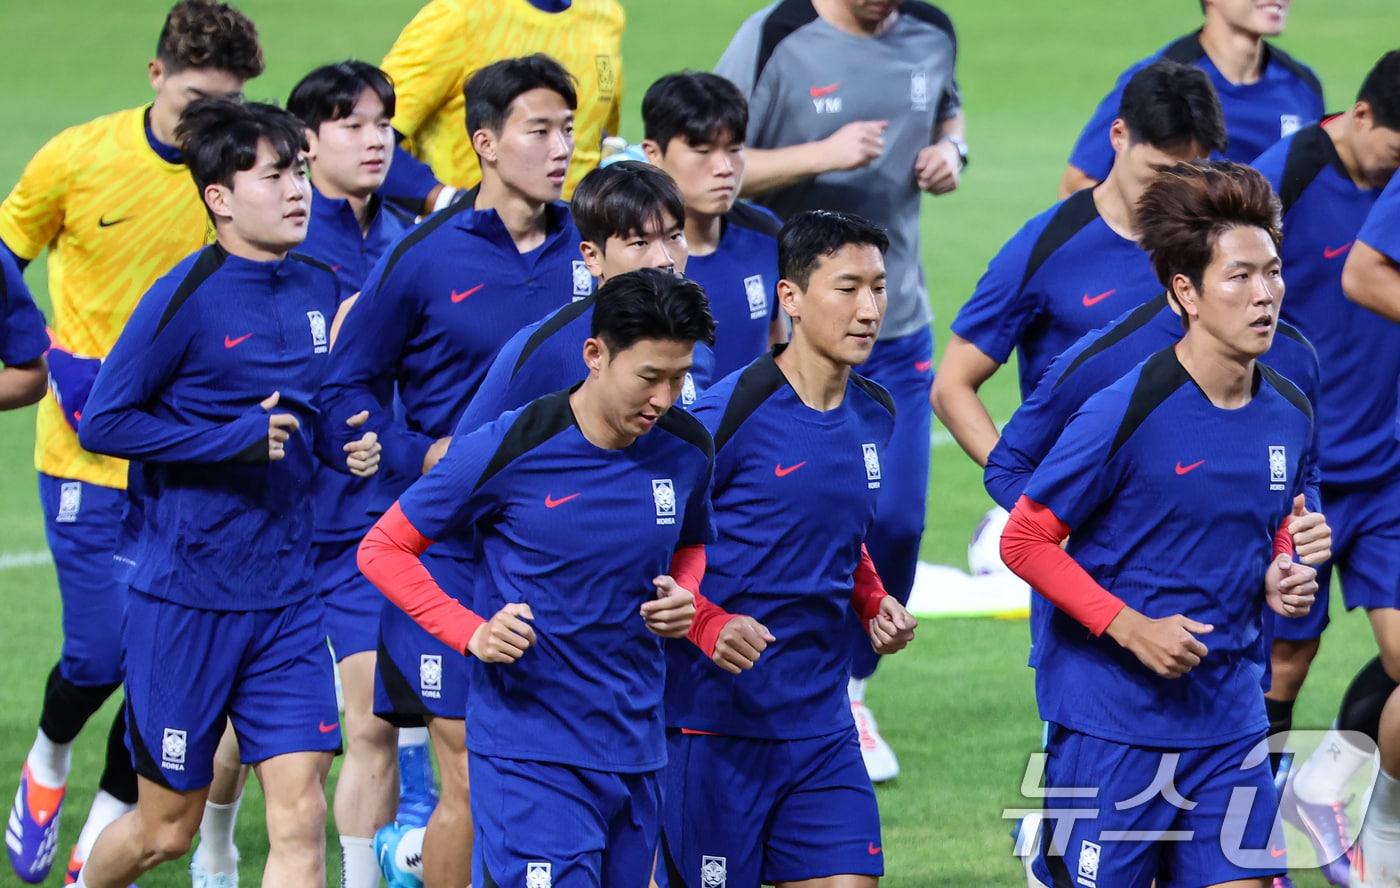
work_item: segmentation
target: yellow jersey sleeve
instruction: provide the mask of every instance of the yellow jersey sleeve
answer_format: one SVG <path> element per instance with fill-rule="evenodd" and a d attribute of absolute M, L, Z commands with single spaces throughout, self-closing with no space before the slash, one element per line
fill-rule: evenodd
<path fill-rule="evenodd" d="M 402 31 L 380 65 L 395 83 L 396 107 L 392 123 L 396 130 L 411 140 L 415 139 L 425 124 L 456 96 L 460 95 L 465 79 L 466 55 L 461 53 L 455 58 L 442 47 L 466 46 L 465 31 L 466 17 L 461 6 L 450 0 L 434 0 L 421 9 Z"/>
<path fill-rule="evenodd" d="M 73 168 L 71 146 L 74 139 L 74 130 L 67 130 L 53 138 L 36 153 L 24 170 L 19 180 L 0 206 L 0 238 L 14 253 L 27 260 L 35 259 L 57 235 L 64 223 L 65 201 Z"/>

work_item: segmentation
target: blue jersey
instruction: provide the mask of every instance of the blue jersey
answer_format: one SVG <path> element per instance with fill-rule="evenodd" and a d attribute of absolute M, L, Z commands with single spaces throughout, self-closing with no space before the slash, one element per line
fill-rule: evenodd
<path fill-rule="evenodd" d="M 1284 206 L 1281 255 L 1287 287 L 1280 315 L 1305 333 L 1318 350 L 1323 377 L 1317 408 L 1319 452 L 1323 482 L 1329 485 L 1368 486 L 1400 474 L 1400 444 L 1392 433 L 1398 405 L 1395 380 L 1400 378 L 1400 327 L 1347 299 L 1340 285 L 1345 256 L 1377 198 L 1380 190 L 1359 188 L 1347 174 L 1329 136 L 1321 126 L 1310 126 L 1266 151 L 1253 164 L 1271 181 Z"/>
<path fill-rule="evenodd" d="M 881 483 L 881 461 L 894 427 L 894 403 L 885 389 L 853 373 L 840 406 L 824 412 L 805 406 L 769 354 L 716 384 L 698 400 L 693 411 L 714 437 L 715 467 L 713 494 L 718 539 L 708 550 L 702 590 L 707 598 L 728 611 L 748 615 L 764 624 L 778 640 L 768 646 L 755 669 L 736 676 L 721 671 L 691 643 L 681 640 L 668 645 L 667 717 L 669 726 L 748 737 L 788 740 L 830 734 L 852 726 L 846 682 L 850 672 L 849 645 L 834 643 L 844 633 L 861 545 L 873 522 Z"/>
<path fill-rule="evenodd" d="M 1323 116 L 1322 86 L 1312 70 L 1276 47 L 1265 43 L 1263 69 L 1257 82 L 1250 84 L 1233 84 L 1226 78 L 1204 52 L 1198 31 L 1184 36 L 1127 69 L 1119 78 L 1111 92 L 1100 102 L 1076 142 L 1068 162 L 1099 181 L 1105 179 L 1115 158 L 1109 140 L 1109 130 L 1118 113 L 1124 88 L 1134 74 L 1161 57 L 1198 67 L 1207 74 L 1219 98 L 1226 126 L 1228 145 L 1219 157 L 1246 164 L 1276 141 Z"/>
<path fill-rule="evenodd" d="M 685 274 L 705 289 L 716 324 L 715 344 L 712 349 L 697 345 L 695 366 L 692 372 L 695 386 L 702 390 L 718 380 L 746 366 L 768 349 L 770 324 L 778 312 L 774 289 L 778 279 L 777 234 L 782 224 L 768 209 L 741 202 L 723 217 L 721 237 L 716 251 L 704 256 L 691 255 L 687 262 Z"/>
<path fill-rule="evenodd" d="M 579 235 L 564 203 L 548 205 L 545 242 L 522 255 L 495 210 L 476 210 L 465 201 L 438 213 L 403 236 L 379 260 L 341 330 L 326 389 L 326 444 L 342 445 L 360 434 L 343 426 L 347 418 L 365 409 L 372 413 L 366 428 L 377 432 L 382 440 L 385 475 L 378 488 L 385 504 L 421 473 L 422 460 L 433 441 L 450 433 L 481 382 L 497 351 L 516 331 L 576 296 L 591 294 L 592 280 L 578 255 Z M 384 385 L 395 383 L 402 411 L 382 399 Z"/>
<path fill-rule="evenodd" d="M 1357 235 L 1357 239 L 1396 262 L 1400 264 L 1400 175 L 1393 175 L 1388 184 L 1376 201 Z"/>
<path fill-rule="evenodd" d="M 319 262 L 293 254 L 281 261 L 259 262 L 233 256 L 215 244 L 192 254 L 148 289 L 99 372 L 78 428 L 83 449 L 133 460 L 127 528 L 133 535 L 122 547 L 128 584 L 152 597 L 206 610 L 252 610 L 281 607 L 312 594 L 311 574 L 313 441 L 318 415 L 318 392 L 328 369 L 329 323 L 336 309 L 338 289 L 333 272 Z M 276 390 L 281 396 L 275 411 L 295 414 L 301 426 L 285 445 L 285 459 L 268 462 L 268 414 L 259 404 Z"/>
<path fill-rule="evenodd" d="M 1050 363 L 1082 335 L 1111 321 L 1125 311 L 1162 291 L 1147 255 L 1136 243 L 1113 232 L 1098 213 L 1091 190 L 1086 188 L 1030 220 L 1000 249 L 952 324 L 952 331 L 999 363 L 1005 364 L 1014 348 L 1018 353 L 1021 398 L 1027 398 Z"/>
<path fill-rule="evenodd" d="M 22 276 L 20 268 L 7 250 L 0 250 L 0 363 L 9 366 L 28 364 L 38 359 L 47 351 L 49 344 L 44 317 L 34 302 Z"/>
<path fill-rule="evenodd" d="M 1270 656 L 1264 628 L 1264 576 L 1271 559 L 1273 537 L 1304 483 L 1304 459 L 1312 434 L 1312 410 L 1300 390 L 1266 365 L 1255 363 L 1253 398 L 1242 408 L 1227 410 L 1213 406 L 1168 347 L 1084 403 L 1032 477 L 1025 496 L 1045 506 L 1071 528 L 1067 551 L 1098 584 L 1150 618 L 1180 613 L 1215 628 L 1201 639 L 1210 650 L 1199 665 L 1177 680 L 1159 677 L 1106 635 L 1096 637 L 1057 608 L 1037 644 L 1036 689 L 1042 719 L 1119 744 L 1181 748 L 1215 746 L 1268 730 L 1260 686 Z"/>
<path fill-rule="evenodd" d="M 370 201 L 368 226 L 363 231 L 348 200 L 331 198 L 314 192 L 307 235 L 299 251 L 326 264 L 336 274 L 341 301 L 360 292 L 372 268 L 386 250 L 412 226 L 412 217 L 376 196 Z M 370 523 L 369 513 L 376 480 L 357 478 L 318 464 L 313 487 L 316 516 L 316 538 L 318 542 L 354 539 L 363 536 Z M 386 400 L 392 397 L 391 385 L 385 385 L 379 395 Z"/>
<path fill-rule="evenodd" d="M 654 770 L 666 764 L 662 708 L 665 662 L 661 639 L 647 630 L 637 609 L 655 596 L 652 579 L 667 572 L 676 548 L 711 542 L 714 532 L 709 496 L 713 457 L 712 438 L 694 417 L 678 409 L 666 412 L 653 430 L 619 451 L 599 448 L 583 437 L 565 391 L 543 397 L 454 441 L 443 460 L 399 498 L 401 510 L 417 531 L 432 540 L 474 530 L 481 562 L 473 609 L 487 619 L 511 601 L 530 604 L 537 642 L 513 665 L 487 665 L 472 657 L 466 718 L 472 727 L 467 745 L 472 754 L 557 763 L 601 771 L 638 772 Z"/>

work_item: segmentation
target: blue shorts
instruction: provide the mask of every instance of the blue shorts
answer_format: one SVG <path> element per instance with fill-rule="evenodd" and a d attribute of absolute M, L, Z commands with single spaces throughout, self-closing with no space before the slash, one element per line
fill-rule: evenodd
<path fill-rule="evenodd" d="M 622 773 L 589 770 L 558 764 L 508 759 L 473 754 L 468 756 L 474 836 L 472 885 L 487 886 L 550 886 L 554 888 L 648 888 L 658 842 L 662 775 L 658 772 Z"/>
<path fill-rule="evenodd" d="M 1174 750 L 1133 746 L 1108 741 L 1050 724 L 1045 777 L 1046 790 L 1079 790 L 1090 795 L 1046 798 L 1046 818 L 1041 828 L 1042 846 L 1032 868 L 1042 884 L 1111 888 L 1156 884 L 1157 888 L 1194 888 L 1237 880 L 1267 878 L 1287 871 L 1281 830 L 1273 832 L 1278 806 L 1264 734 L 1213 747 Z"/>
<path fill-rule="evenodd" d="M 802 740 L 773 740 L 670 732 L 658 882 L 664 888 L 699 888 L 714 885 L 752 886 L 765 882 L 799 881 L 841 874 L 883 875 L 884 865 L 878 806 L 863 760 L 855 729 Z"/>
<path fill-rule="evenodd" d="M 1308 640 L 1319 638 L 1329 623 L 1327 594 L 1334 568 L 1339 576 L 1343 600 L 1347 608 L 1400 608 L 1400 482 L 1400 478 L 1377 488 L 1337 488 L 1324 485 L 1321 491 L 1322 509 L 1333 532 L 1333 558 L 1318 570 L 1319 596 L 1309 614 L 1301 619 L 1271 616 L 1275 637 L 1290 640 Z"/>
<path fill-rule="evenodd" d="M 927 504 L 932 414 L 928 393 L 932 382 L 933 338 L 928 328 L 906 336 L 877 342 L 868 360 L 856 369 L 887 389 L 896 404 L 896 419 L 892 437 L 881 458 L 883 477 L 874 523 L 866 539 L 868 550 L 887 590 L 903 604 L 909 600 L 917 566 Z M 848 620 L 848 636 L 852 649 L 852 674 L 859 679 L 874 673 L 878 660 L 858 619 L 852 614 Z"/>
<path fill-rule="evenodd" d="M 358 569 L 357 560 L 358 539 L 318 543 L 313 547 L 315 587 L 325 609 L 325 626 L 337 662 L 358 653 L 377 650 L 379 622 L 385 599 L 379 591 Z"/>
<path fill-rule="evenodd" d="M 393 603 L 385 600 L 380 615 L 374 698 L 374 714 L 399 727 L 420 726 L 429 718 L 465 719 L 468 664 L 466 655 L 445 645 L 419 626 Z M 443 589 L 464 603 L 470 603 L 474 563 L 454 556 L 436 555 L 430 549 L 421 557 L 429 572 Z"/>
<path fill-rule="evenodd" d="M 320 601 L 314 596 L 278 609 L 251 611 L 213 611 L 188 607 L 131 590 L 123 633 L 126 655 L 126 704 L 128 708 L 128 742 L 137 774 L 177 791 L 196 790 L 210 785 L 214 755 L 227 719 L 232 721 L 244 764 L 258 763 L 279 755 L 308 751 L 339 751 L 341 739 L 331 657 L 327 648 Z"/>
<path fill-rule="evenodd" d="M 63 641 L 59 666 L 61 676 L 76 686 L 118 685 L 122 680 L 122 648 L 120 635 L 112 630 L 120 625 L 126 604 L 126 587 L 114 579 L 114 553 L 126 503 L 125 491 L 79 481 L 59 478 L 40 473 L 38 477 L 39 496 L 44 515 L 47 541 L 54 560 L 62 604 Z"/>

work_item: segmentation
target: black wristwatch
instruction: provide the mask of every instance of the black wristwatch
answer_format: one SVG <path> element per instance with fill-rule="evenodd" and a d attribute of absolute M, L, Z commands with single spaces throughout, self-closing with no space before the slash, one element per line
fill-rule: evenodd
<path fill-rule="evenodd" d="M 968 146 L 965 140 L 959 136 L 953 135 L 943 136 L 943 140 L 948 142 L 954 146 L 958 153 L 960 161 L 960 170 L 965 169 L 969 162 L 969 155 Z"/>

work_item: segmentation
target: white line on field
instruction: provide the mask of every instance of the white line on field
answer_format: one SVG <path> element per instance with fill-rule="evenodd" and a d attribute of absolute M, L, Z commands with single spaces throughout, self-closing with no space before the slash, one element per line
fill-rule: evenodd
<path fill-rule="evenodd" d="M 51 562 L 51 556 L 48 550 L 33 550 L 33 551 L 13 553 L 0 553 L 0 571 L 43 565 Z"/>

